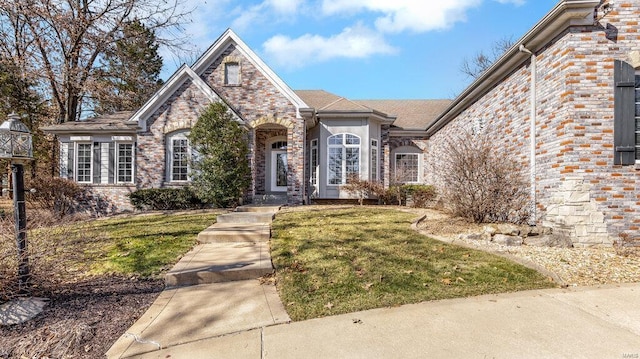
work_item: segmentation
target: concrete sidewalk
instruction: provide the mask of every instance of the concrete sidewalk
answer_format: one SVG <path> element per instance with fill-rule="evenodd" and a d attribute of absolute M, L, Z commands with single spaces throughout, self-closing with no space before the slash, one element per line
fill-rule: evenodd
<path fill-rule="evenodd" d="M 223 328 L 217 331 L 209 331 L 207 321 L 201 321 L 201 330 L 184 334 L 183 343 L 165 349 L 152 351 L 135 357 L 144 358 L 342 358 L 634 358 L 640 357 L 640 283 L 598 287 L 541 290 L 429 302 L 392 308 L 378 309 L 293 323 L 276 325 L 275 321 L 258 323 L 254 328 L 225 334 Z M 164 328 L 175 331 L 179 328 Z M 227 300 L 238 300 L 232 296 Z"/>

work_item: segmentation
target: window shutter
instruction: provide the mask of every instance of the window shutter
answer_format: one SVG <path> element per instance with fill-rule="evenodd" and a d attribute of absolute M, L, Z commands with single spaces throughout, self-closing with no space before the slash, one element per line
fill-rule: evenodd
<path fill-rule="evenodd" d="M 635 116 L 635 69 L 629 64 L 619 60 L 615 60 L 614 71 L 614 165 L 631 165 L 635 163 L 635 140 L 634 136 Z"/>
<path fill-rule="evenodd" d="M 94 142 L 93 149 L 93 165 L 92 163 L 93 171 L 93 183 L 97 184 L 101 183 L 101 147 L 99 142 Z"/>
<path fill-rule="evenodd" d="M 75 165 L 75 161 L 74 163 L 75 156 L 74 152 L 75 148 L 75 144 L 76 143 L 72 142 L 68 144 L 67 169 L 67 178 L 74 181 Z"/>
<path fill-rule="evenodd" d="M 114 172 L 115 174 L 115 153 L 116 151 L 114 142 L 110 142 L 109 145 L 109 149 L 108 154 L 109 152 L 108 161 L 108 183 L 111 184 L 115 183 L 114 176 L 115 178 Z"/>

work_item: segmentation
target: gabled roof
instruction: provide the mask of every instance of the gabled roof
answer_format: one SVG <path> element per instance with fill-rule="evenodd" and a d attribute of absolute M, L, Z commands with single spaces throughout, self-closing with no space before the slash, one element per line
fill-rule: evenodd
<path fill-rule="evenodd" d="M 231 29 L 227 29 L 207 50 L 192 66 L 193 70 L 200 76 L 207 70 L 216 59 L 220 57 L 229 46 L 234 45 L 238 51 L 254 65 L 271 83 L 278 90 L 296 107 L 297 115 L 300 117 L 299 110 L 308 107 L 306 103 L 281 79 L 264 62 L 261 58 L 242 41 L 238 35 L 234 33 Z"/>
<path fill-rule="evenodd" d="M 60 134 L 87 133 L 108 133 L 112 134 L 119 133 L 135 134 L 137 127 L 137 123 L 128 121 L 134 111 L 121 111 L 112 114 L 104 115 L 80 121 L 67 122 L 55 125 L 45 126 L 41 128 L 44 132 Z"/>
<path fill-rule="evenodd" d="M 221 101 L 226 103 L 222 97 L 201 78 L 187 65 L 183 64 L 167 81 L 129 120 L 137 122 L 142 131 L 146 131 L 146 119 L 156 111 L 174 94 L 176 90 L 186 82 L 190 80 L 212 102 Z M 232 106 L 228 106 L 232 111 L 236 120 L 240 121 L 241 117 Z"/>

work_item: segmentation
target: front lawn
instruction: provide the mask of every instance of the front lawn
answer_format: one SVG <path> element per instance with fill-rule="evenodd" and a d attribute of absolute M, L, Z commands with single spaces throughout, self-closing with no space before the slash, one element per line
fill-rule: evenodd
<path fill-rule="evenodd" d="M 415 215 L 388 208 L 360 207 L 337 209 L 319 209 L 315 208 L 279 213 L 273 223 L 272 258 L 276 271 L 278 289 L 284 305 L 293 320 L 301 320 L 362 310 L 431 300 L 552 287 L 554 283 L 535 271 L 495 255 L 443 243 L 421 235 L 411 229 L 410 225 Z"/>

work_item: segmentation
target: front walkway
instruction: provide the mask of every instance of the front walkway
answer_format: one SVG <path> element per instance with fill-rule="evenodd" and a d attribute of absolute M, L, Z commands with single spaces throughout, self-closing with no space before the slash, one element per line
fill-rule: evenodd
<path fill-rule="evenodd" d="M 238 208 L 237 212 L 220 215 L 216 223 L 199 234 L 197 245 L 188 253 L 167 273 L 165 280 L 167 287 L 143 315 L 107 352 L 107 358 L 120 358 L 133 357 L 145 353 L 157 353 L 158 350 L 178 346 L 182 344 L 291 321 L 280 300 L 274 285 L 262 284 L 257 278 L 274 272 L 268 247 L 270 235 L 270 223 L 280 206 L 250 206 Z"/>

